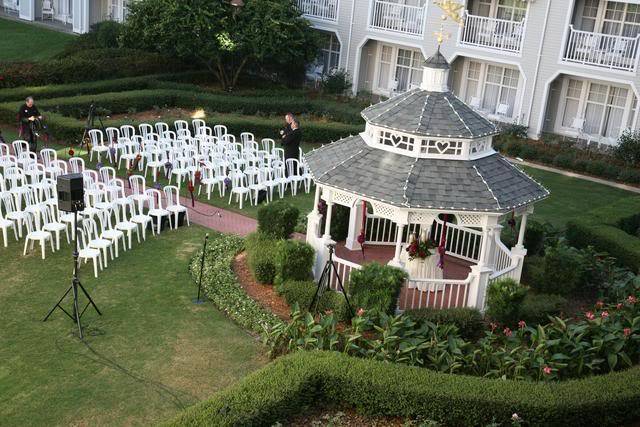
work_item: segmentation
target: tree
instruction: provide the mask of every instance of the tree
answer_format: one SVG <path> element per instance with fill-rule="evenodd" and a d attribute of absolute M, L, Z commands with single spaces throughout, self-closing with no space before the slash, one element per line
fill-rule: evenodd
<path fill-rule="evenodd" d="M 122 43 L 128 47 L 158 51 L 165 54 L 174 55 L 186 61 L 195 61 L 213 72 L 225 89 L 232 90 L 237 84 L 239 77 L 250 67 L 255 70 L 267 70 L 291 68 L 299 68 L 316 56 L 318 47 L 318 37 L 301 14 L 293 0 L 245 0 L 243 8 L 237 8 L 222 0 L 140 0 L 131 4 L 127 21 L 121 37 Z"/>

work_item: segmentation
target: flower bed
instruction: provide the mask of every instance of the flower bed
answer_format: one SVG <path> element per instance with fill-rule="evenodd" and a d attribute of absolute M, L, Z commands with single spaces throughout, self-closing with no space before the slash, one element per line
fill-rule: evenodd
<path fill-rule="evenodd" d="M 248 296 L 238 283 L 237 278 L 233 270 L 232 265 L 235 255 L 243 249 L 243 240 L 239 237 L 231 235 L 214 235 L 210 237 L 206 250 L 202 284 L 205 294 L 218 308 L 242 326 L 254 332 L 262 332 L 266 327 L 281 323 L 279 319 Z M 197 284 L 200 277 L 200 265 L 203 251 L 199 251 L 191 261 L 190 271 Z"/>
<path fill-rule="evenodd" d="M 234 426 L 269 425 L 287 420 L 311 407 L 334 406 L 358 409 L 359 413 L 435 420 L 450 426 L 487 425 L 491 422 L 508 426 L 514 413 L 528 425 L 546 425 L 615 426 L 640 418 L 640 367 L 622 372 L 558 383 L 535 383 L 444 374 L 407 366 L 353 358 L 333 352 L 300 352 L 279 359 L 211 398 L 188 409 L 169 424 L 173 426 L 206 425 Z"/>

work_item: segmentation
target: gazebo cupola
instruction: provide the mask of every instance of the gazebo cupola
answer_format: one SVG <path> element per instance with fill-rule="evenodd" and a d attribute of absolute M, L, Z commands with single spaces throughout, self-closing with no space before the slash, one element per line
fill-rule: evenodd
<path fill-rule="evenodd" d="M 326 243 L 331 241 L 330 227 L 333 204 L 339 204 L 351 208 L 349 235 L 344 245 L 348 249 L 357 251 L 364 236 L 366 245 L 385 245 L 396 246 L 390 264 L 403 268 L 407 267 L 403 249 L 412 234 L 417 230 L 427 231 L 432 239 L 446 246 L 446 255 L 470 263 L 468 277 L 456 284 L 458 292 L 464 286 L 463 305 L 483 308 L 487 282 L 507 275 L 519 280 L 525 253 L 523 241 L 527 215 L 532 212 L 533 203 L 548 196 L 549 192 L 492 148 L 492 137 L 497 134 L 496 126 L 456 97 L 448 88 L 450 65 L 439 50 L 425 62 L 421 86 L 369 107 L 361 112 L 365 122 L 365 132 L 332 143 L 306 154 L 304 159 L 316 184 L 316 207 L 308 218 L 307 240 L 318 252 L 318 266 L 324 262 L 326 255 Z M 517 246 L 509 250 L 500 240 L 500 221 L 517 215 L 522 217 Z M 429 294 L 448 287 L 453 281 L 445 278 L 410 277 L 407 287 L 415 291 Z M 317 207 L 321 198 L 328 204 L 324 221 Z M 385 228 L 380 239 L 380 231 L 371 227 Z M 325 230 L 319 230 L 323 221 Z"/>

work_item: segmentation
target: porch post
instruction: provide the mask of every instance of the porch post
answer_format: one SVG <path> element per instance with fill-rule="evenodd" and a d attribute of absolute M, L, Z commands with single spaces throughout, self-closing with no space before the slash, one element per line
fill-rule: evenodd
<path fill-rule="evenodd" d="M 466 306 L 470 308 L 475 308 L 484 313 L 486 292 L 489 285 L 489 278 L 492 271 L 491 269 L 479 264 L 471 267 L 469 287 L 467 302 Z"/>
<path fill-rule="evenodd" d="M 330 232 L 331 226 L 332 211 L 333 203 L 332 201 L 327 201 L 327 209 L 325 223 L 325 228 L 323 238 L 325 240 L 330 240 L 331 238 Z"/>
<path fill-rule="evenodd" d="M 401 267 L 402 265 L 400 261 L 400 258 L 403 240 L 403 235 L 406 224 L 401 223 L 396 221 L 397 229 L 396 242 L 394 258 L 388 264 L 397 267 Z"/>
<path fill-rule="evenodd" d="M 522 214 L 520 226 L 518 239 L 516 247 L 520 248 L 524 248 L 523 243 L 526 229 L 528 214 L 527 212 L 526 212 Z"/>
<path fill-rule="evenodd" d="M 316 214 L 318 214 L 318 206 L 320 202 L 321 186 L 318 184 L 316 184 L 315 195 L 314 201 L 313 212 Z"/>
<path fill-rule="evenodd" d="M 357 240 L 360 233 L 364 226 L 362 217 L 363 211 L 363 205 L 362 201 L 356 201 L 354 205 L 351 207 L 350 212 L 348 234 L 345 245 L 347 249 L 352 250 L 359 250 L 361 247 Z"/>
<path fill-rule="evenodd" d="M 315 201 L 313 209 L 307 216 L 307 234 L 306 238 L 307 242 L 314 246 L 315 240 L 321 235 L 320 224 L 321 216 L 318 210 L 319 201 L 322 187 L 320 185 L 316 185 L 315 196 Z"/>

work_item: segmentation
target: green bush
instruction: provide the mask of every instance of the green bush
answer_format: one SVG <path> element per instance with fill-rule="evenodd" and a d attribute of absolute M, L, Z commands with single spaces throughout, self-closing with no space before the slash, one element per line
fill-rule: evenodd
<path fill-rule="evenodd" d="M 110 48 L 119 48 L 118 39 L 122 29 L 122 24 L 111 20 L 106 20 L 92 25 L 88 33 L 82 34 L 72 40 L 67 46 L 61 56 L 75 54 L 79 50 L 93 49 Z"/>
<path fill-rule="evenodd" d="M 299 210 L 289 203 L 281 200 L 278 200 L 271 203 L 264 205 L 259 208 L 257 213 L 258 231 L 261 233 L 276 239 L 286 239 L 290 237 L 295 228 L 299 214 Z"/>
<path fill-rule="evenodd" d="M 512 279 L 508 279 L 499 280 L 490 284 L 487 290 L 487 314 L 494 320 L 510 325 L 516 324 L 521 310 L 521 305 L 527 293 L 527 288 Z"/>
<path fill-rule="evenodd" d="M 317 290 L 317 284 L 309 280 L 298 281 L 300 280 L 287 280 L 278 287 L 278 291 L 286 300 L 291 307 L 297 303 L 301 310 L 306 311 L 310 305 Z M 332 311 L 338 319 L 345 320 L 348 318 L 347 307 L 344 297 L 341 293 L 335 292 L 331 290 L 327 290 L 323 294 L 318 304 L 318 312 Z"/>
<path fill-rule="evenodd" d="M 453 426 L 510 425 L 512 414 L 516 413 L 529 426 L 616 426 L 628 424 L 640 418 L 640 406 L 635 404 L 640 398 L 640 368 L 568 382 L 544 384 L 434 373 L 423 369 L 371 360 L 354 359 L 334 352 L 299 352 L 275 361 L 230 387 L 214 394 L 211 398 L 187 409 L 170 422 L 172 426 L 216 425 L 223 426 L 248 426 L 286 424 L 289 419 L 312 408 L 335 407 L 354 409 L 365 415 L 430 420 Z"/>
<path fill-rule="evenodd" d="M 581 284 L 586 266 L 584 262 L 584 258 L 579 250 L 563 243 L 557 245 L 546 249 L 544 259 L 542 276 L 540 281 L 531 285 L 538 291 L 544 293 L 555 293 L 560 295 L 567 296 L 575 294 Z"/>
<path fill-rule="evenodd" d="M 321 88 L 324 93 L 335 95 L 342 95 L 351 89 L 352 85 L 348 71 L 342 69 L 337 70 L 333 70 L 323 76 L 321 83 Z"/>
<path fill-rule="evenodd" d="M 362 308 L 368 311 L 386 313 L 394 313 L 396 308 L 398 295 L 408 275 L 404 271 L 387 265 L 383 265 L 376 263 L 369 263 L 364 265 L 362 269 L 358 270 L 352 270 L 348 286 L 348 291 L 352 298 L 353 307 Z"/>
<path fill-rule="evenodd" d="M 550 294 L 537 294 L 529 292 L 522 302 L 520 309 L 519 318 L 524 321 L 529 325 L 535 325 L 548 323 L 549 319 L 549 316 L 558 316 L 567 305 L 567 300 L 562 296 Z"/>
<path fill-rule="evenodd" d="M 428 321 L 437 324 L 445 324 L 455 325 L 463 338 L 470 340 L 474 340 L 480 337 L 485 327 L 482 314 L 477 309 L 469 308 L 451 308 L 445 309 L 423 308 L 422 309 L 408 310 L 405 313 L 418 322 Z"/>
<path fill-rule="evenodd" d="M 309 244 L 295 240 L 284 240 L 279 242 L 277 247 L 276 268 L 276 283 L 281 284 L 290 280 L 295 280 L 302 281 L 307 280 L 311 277 L 312 269 L 315 259 L 315 251 Z"/>
<path fill-rule="evenodd" d="M 245 238 L 245 247 L 247 254 L 247 263 L 255 278 L 259 283 L 266 284 L 273 284 L 276 273 L 276 261 L 278 240 L 272 238 L 261 233 L 252 233 Z"/>
<path fill-rule="evenodd" d="M 614 152 L 616 157 L 631 166 L 640 166 L 640 131 L 636 130 L 625 130 L 619 139 Z"/>
<path fill-rule="evenodd" d="M 205 295 L 212 301 L 217 308 L 244 327 L 255 332 L 263 332 L 265 328 L 281 322 L 276 316 L 247 295 L 243 288 L 237 283 L 237 278 L 232 268 L 232 264 L 235 257 L 243 248 L 243 239 L 232 235 L 222 235 L 214 234 L 209 240 L 205 254 L 205 262 L 202 277 L 202 283 Z M 193 258 L 190 265 L 191 274 L 197 284 L 200 278 L 200 265 L 202 254 L 200 250 Z"/>

